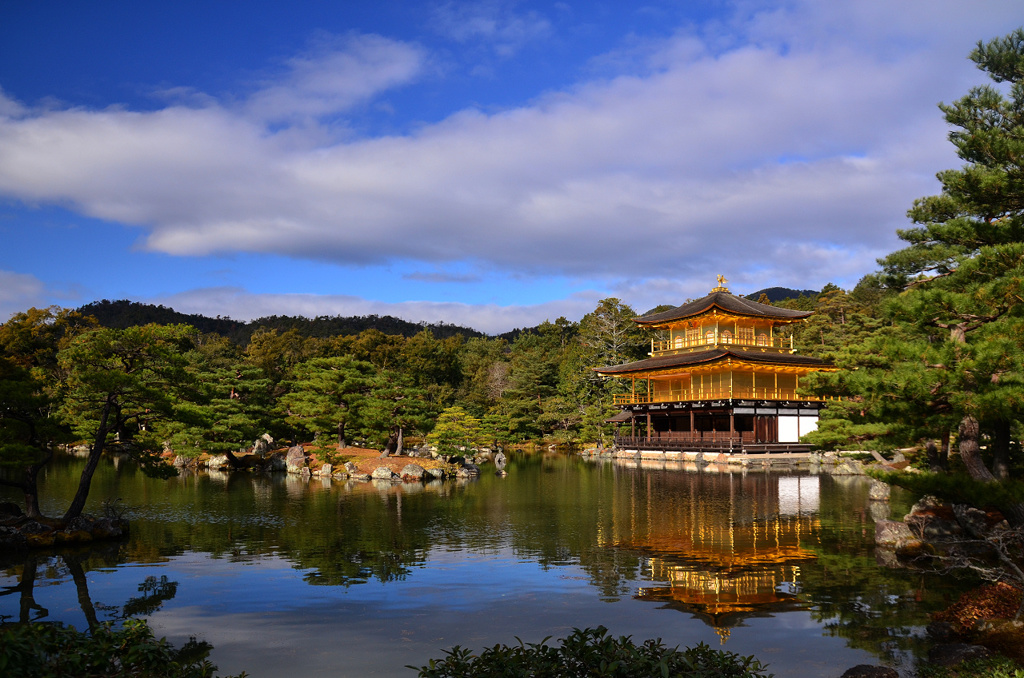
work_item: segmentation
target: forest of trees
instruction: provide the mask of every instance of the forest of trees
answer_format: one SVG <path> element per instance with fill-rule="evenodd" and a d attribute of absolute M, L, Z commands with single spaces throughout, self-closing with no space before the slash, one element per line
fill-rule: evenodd
<path fill-rule="evenodd" d="M 264 432 L 284 441 L 323 441 L 397 449 L 405 437 L 430 434 L 438 421 L 472 433 L 472 444 L 507 444 L 539 439 L 581 443 L 607 442 L 612 396 L 626 385 L 597 377 L 591 368 L 644 358 L 653 337 L 632 323 L 637 311 L 611 297 L 577 322 L 562 318 L 497 338 L 449 325 L 422 326 L 391 318 L 268 318 L 253 323 L 179 315 L 168 309 L 124 302 L 100 302 L 78 310 L 28 309 L 0 327 L 0 482 L 23 489 L 29 514 L 35 511 L 35 478 L 59 442 L 86 441 L 92 449 L 87 470 L 112 446 L 131 450 L 144 459 L 168 446 L 185 456 L 243 448 Z M 946 466 L 952 444 L 971 477 L 984 482 L 1019 474 L 1024 402 L 1024 102 L 1024 30 L 1008 36 L 979 46 L 970 56 L 994 81 L 941 108 L 952 129 L 949 137 L 965 165 L 939 173 L 942 194 L 917 200 L 908 213 L 914 225 L 898 234 L 908 245 L 886 257 L 850 291 L 828 283 L 820 292 L 774 302 L 816 313 L 792 329 L 799 352 L 831 360 L 844 370 L 816 375 L 808 389 L 845 398 L 829 407 L 810 441 L 826 449 L 876 449 L 923 445 L 935 469 Z M 65 517 L 80 513 L 88 487 L 87 480 Z"/>

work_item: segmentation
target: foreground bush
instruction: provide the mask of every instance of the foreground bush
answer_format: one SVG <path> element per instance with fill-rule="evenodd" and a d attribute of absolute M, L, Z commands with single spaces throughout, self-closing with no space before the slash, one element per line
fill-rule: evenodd
<path fill-rule="evenodd" d="M 77 631 L 73 627 L 41 623 L 0 626 L 0 676 L 7 678 L 110 678 L 116 677 L 175 678 L 211 678 L 217 668 L 205 658 L 213 647 L 193 639 L 177 650 L 164 639 L 157 640 L 144 620 L 129 619 L 120 630 L 102 624 L 90 633 Z"/>
<path fill-rule="evenodd" d="M 944 667 L 925 665 L 920 668 L 918 674 L 919 678 L 1024 678 L 1024 671 L 1009 658 L 998 656 L 965 662 L 953 667 Z"/>
<path fill-rule="evenodd" d="M 734 653 L 713 649 L 702 643 L 684 650 L 665 647 L 660 640 L 648 640 L 639 646 L 625 636 L 616 639 L 607 635 L 607 629 L 600 625 L 595 629 L 577 629 L 559 645 L 531 644 L 520 643 L 516 646 L 497 645 L 475 656 L 467 649 L 456 646 L 446 652 L 446 657 L 418 668 L 420 678 L 508 678 L 526 676 L 538 678 L 770 678 L 763 665 L 752 657 L 742 657 Z"/>

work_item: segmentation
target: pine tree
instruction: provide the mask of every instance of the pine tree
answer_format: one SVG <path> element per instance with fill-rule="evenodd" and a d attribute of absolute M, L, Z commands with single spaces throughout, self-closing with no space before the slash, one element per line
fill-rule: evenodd
<path fill-rule="evenodd" d="M 409 430 L 422 431 L 428 428 L 431 416 L 437 412 L 432 410 L 427 400 L 425 391 L 413 385 L 410 379 L 399 373 L 391 370 L 382 370 L 370 381 L 370 389 L 363 405 L 361 419 L 365 435 L 376 443 L 383 444 L 389 454 L 402 454 L 404 450 L 404 437 Z"/>
<path fill-rule="evenodd" d="M 256 437 L 266 432 L 271 424 L 269 417 L 273 405 L 266 399 L 271 383 L 260 369 L 242 360 L 237 347 L 226 338 L 209 335 L 198 341 L 196 347 L 186 353 L 188 386 L 176 405 L 173 421 L 166 426 L 168 441 L 176 452 L 184 456 L 194 456 L 204 451 L 213 454 L 226 453 L 234 464 L 233 452 L 250 445 Z"/>
<path fill-rule="evenodd" d="M 939 106 L 953 129 L 949 137 L 965 165 L 938 173 L 943 192 L 917 200 L 908 215 L 917 226 L 898 233 L 908 246 L 881 260 L 887 284 L 901 293 L 887 307 L 893 330 L 878 347 L 888 360 L 904 401 L 917 400 L 918 414 L 938 424 L 956 422 L 960 453 L 972 477 L 983 481 L 1006 476 L 1010 467 L 1008 457 L 1012 429 L 1024 413 L 1024 214 L 1024 62 L 1024 30 L 1020 29 L 1003 38 L 979 44 L 969 57 L 1006 92 L 992 85 L 976 87 L 955 103 Z M 983 437 L 993 440 L 993 468 L 987 466 L 978 448 Z"/>
<path fill-rule="evenodd" d="M 90 451 L 76 494 L 62 519 L 67 521 L 81 514 L 88 495 L 92 477 L 103 452 L 112 445 L 134 454 L 152 470 L 157 472 L 169 468 L 150 456 L 151 451 L 160 449 L 162 422 L 173 417 L 181 386 L 185 381 L 184 354 L 190 346 L 195 329 L 187 326 L 146 326 L 121 329 L 96 328 L 77 336 L 58 353 L 58 364 L 66 374 L 66 393 L 62 399 L 59 415 L 78 435 L 90 441 Z"/>
<path fill-rule="evenodd" d="M 346 432 L 348 427 L 359 423 L 360 409 L 366 399 L 375 370 L 372 364 L 354 359 L 350 355 L 328 358 L 315 358 L 299 364 L 295 367 L 295 377 L 289 384 L 288 392 L 280 399 L 289 423 L 305 428 L 310 433 L 316 435 L 336 435 L 337 444 L 343 448 L 347 443 Z"/>

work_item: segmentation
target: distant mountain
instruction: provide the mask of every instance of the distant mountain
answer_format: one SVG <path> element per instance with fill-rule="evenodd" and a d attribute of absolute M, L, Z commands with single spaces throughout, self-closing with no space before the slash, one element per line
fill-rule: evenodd
<path fill-rule="evenodd" d="M 816 297 L 820 292 L 816 290 L 796 290 L 788 288 L 778 287 L 770 287 L 745 296 L 745 298 L 756 301 L 760 298 L 761 294 L 765 294 L 772 303 L 776 303 L 785 299 L 795 299 L 801 297 Z"/>
<path fill-rule="evenodd" d="M 94 316 L 102 326 L 121 329 L 150 323 L 165 324 L 186 324 L 194 326 L 202 332 L 222 335 L 240 344 L 247 344 L 253 332 L 260 328 L 282 330 L 295 329 L 301 336 L 322 337 L 358 334 L 367 329 L 375 329 L 386 334 L 409 337 L 429 328 L 436 338 L 440 339 L 459 334 L 469 338 L 487 336 L 473 329 L 445 323 L 415 323 L 391 316 L 322 316 L 312 319 L 299 316 L 270 316 L 246 322 L 224 317 L 210 318 L 202 315 L 181 313 L 167 307 L 124 300 L 115 301 L 101 300 L 76 309 L 82 314 Z"/>

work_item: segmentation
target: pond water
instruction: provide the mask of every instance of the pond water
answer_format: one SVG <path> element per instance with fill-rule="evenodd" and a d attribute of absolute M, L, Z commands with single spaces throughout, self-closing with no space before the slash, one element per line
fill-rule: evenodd
<path fill-rule="evenodd" d="M 94 480 L 88 512 L 123 511 L 133 527 L 129 541 L 81 550 L 1 558 L 0 620 L 41 619 L 86 627 L 89 622 L 141 616 L 177 646 L 193 635 L 215 646 L 210 657 L 222 674 L 246 671 L 255 678 L 321 676 L 416 676 L 406 665 L 422 666 L 456 644 L 472 648 L 566 637 L 573 629 L 603 625 L 614 635 L 661 639 L 670 646 L 703 643 L 765 661 L 777 676 L 835 676 L 860 663 L 886 663 L 909 675 L 929 614 L 957 597 L 956 582 L 880 567 L 874 558 L 872 514 L 864 478 L 748 471 L 666 469 L 540 453 L 512 458 L 505 479 L 486 471 L 478 480 L 417 485 L 303 481 L 294 476 L 202 473 L 165 480 L 149 479 L 128 463 L 102 465 Z M 64 459 L 54 465 L 43 478 L 44 512 L 59 516 L 73 492 L 82 460 Z"/>

